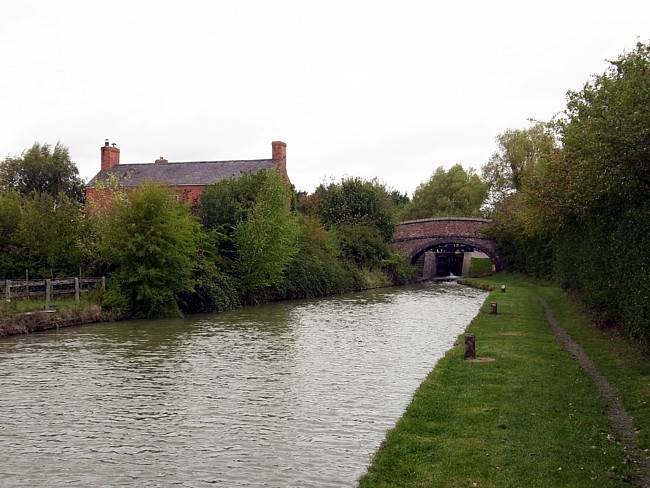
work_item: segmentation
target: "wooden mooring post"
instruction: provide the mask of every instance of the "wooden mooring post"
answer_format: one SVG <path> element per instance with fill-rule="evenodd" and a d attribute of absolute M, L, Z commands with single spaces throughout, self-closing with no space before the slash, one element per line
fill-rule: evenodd
<path fill-rule="evenodd" d="M 5 298 L 7 302 L 10 302 L 11 300 L 11 280 L 6 280 L 5 285 Z"/>
<path fill-rule="evenodd" d="M 52 280 L 50 279 L 46 279 L 45 282 L 45 310 L 49 310 L 51 305 L 52 287 Z"/>
<path fill-rule="evenodd" d="M 465 350 L 464 359 L 476 359 L 476 354 L 475 335 L 473 334 L 465 334 Z"/>
<path fill-rule="evenodd" d="M 78 304 L 80 303 L 80 281 L 78 277 L 75 277 L 74 279 L 75 291 L 75 303 Z"/>
<path fill-rule="evenodd" d="M 103 276 L 101 278 L 101 287 L 102 291 L 105 291 L 106 289 L 106 278 L 107 277 Z"/>

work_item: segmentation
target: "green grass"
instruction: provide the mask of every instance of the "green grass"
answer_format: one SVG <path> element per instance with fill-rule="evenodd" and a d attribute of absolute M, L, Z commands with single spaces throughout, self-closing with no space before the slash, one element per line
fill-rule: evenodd
<path fill-rule="evenodd" d="M 492 261 L 488 258 L 471 258 L 469 267 L 468 276 L 473 277 L 485 276 L 493 273 L 492 266 Z"/>
<path fill-rule="evenodd" d="M 478 281 L 495 287 L 468 329 L 476 334 L 478 355 L 496 358 L 493 363 L 471 363 L 464 361 L 462 341 L 446 354 L 417 390 L 411 403 L 374 458 L 368 472 L 360 481 L 360 488 L 377 487 L 625 487 L 629 471 L 622 448 L 616 441 L 602 402 L 592 382 L 556 340 L 548 326 L 538 297 L 543 296 L 560 322 L 585 349 L 613 385 L 620 390 L 622 400 L 643 429 L 642 438 L 647 448 L 648 408 L 648 360 L 622 339 L 592 328 L 562 291 L 550 285 L 532 282 L 520 276 L 501 274 Z M 498 302 L 499 316 L 488 315 L 491 300 Z M 501 282 L 508 286 L 505 294 L 498 290 Z"/>
<path fill-rule="evenodd" d="M 8 316 L 30 312 L 41 311 L 45 309 L 45 302 L 44 298 L 28 298 L 24 299 L 14 299 L 9 303 L 3 301 L 0 304 L 0 316 Z M 58 297 L 51 301 L 50 309 L 59 311 L 62 310 L 80 310 L 86 308 L 88 305 L 101 303 L 98 292 L 92 292 L 81 294 L 79 304 L 75 304 L 74 296 Z"/>
<path fill-rule="evenodd" d="M 639 429 L 639 441 L 642 448 L 650 450 L 650 357 L 639 349 L 634 347 L 616 330 L 605 330 L 595 327 L 576 300 L 568 298 L 562 291 L 555 287 L 543 287 L 537 291 L 551 307 L 556 318 L 576 342 L 580 344 L 585 351 L 596 364 L 599 370 L 616 390 L 627 411 L 635 418 L 635 426 Z"/>

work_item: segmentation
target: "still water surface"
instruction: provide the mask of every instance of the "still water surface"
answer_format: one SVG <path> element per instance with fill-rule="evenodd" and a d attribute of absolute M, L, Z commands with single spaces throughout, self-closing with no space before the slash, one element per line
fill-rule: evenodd
<path fill-rule="evenodd" d="M 403 412 L 416 388 L 476 313 L 486 294 L 457 285 L 425 285 L 377 290 L 326 299 L 277 303 L 214 315 L 193 316 L 187 319 L 112 323 L 9 338 L 0 341 L 0 487 L 122 486 L 325 487 L 352 487 L 368 465 L 374 451 Z"/>

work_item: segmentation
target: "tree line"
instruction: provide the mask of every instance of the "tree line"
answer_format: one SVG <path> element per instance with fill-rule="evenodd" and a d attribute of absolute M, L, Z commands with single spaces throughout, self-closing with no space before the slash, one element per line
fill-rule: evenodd
<path fill-rule="evenodd" d="M 0 277 L 5 278 L 74 275 L 108 275 L 110 280 L 101 304 L 121 316 L 142 317 L 174 316 L 183 313 L 222 311 L 244 304 L 284 298 L 314 297 L 406 282 L 413 276 L 413 267 L 390 247 L 400 200 L 381 183 L 353 178 L 321 185 L 311 196 L 290 189 L 276 171 L 262 171 L 209 185 L 194 205 L 179 203 L 175 192 L 152 182 L 127 191 L 111 180 L 98 189 L 99 198 L 83 202 L 83 185 L 65 147 L 36 144 L 22 154 L 0 163 Z"/>
<path fill-rule="evenodd" d="M 565 287 L 576 291 L 602 325 L 622 324 L 627 334 L 650 347 L 650 47 L 640 42 L 635 49 L 611 61 L 607 71 L 589 80 L 580 91 L 569 91 L 565 110 L 551 121 L 535 123 L 531 128 L 507 131 L 497 138 L 499 149 L 484 168 L 485 181 L 489 184 L 493 218 L 491 233 L 497 242 L 501 258 L 506 268 L 557 280 Z"/>
<path fill-rule="evenodd" d="M 151 183 L 127 194 L 116 187 L 109 192 L 110 202 L 83 203 L 83 185 L 65 147 L 36 144 L 19 156 L 0 162 L 0 276 L 49 275 L 103 273 L 112 277 L 105 304 L 125 314 L 146 317 L 184 312 L 224 310 L 240 304 L 280 298 L 314 297 L 410 280 L 414 270 L 389 244 L 397 221 L 440 216 L 480 216 L 492 218 L 490 230 L 505 268 L 556 280 L 578 293 L 603 324 L 622 324 L 629 336 L 650 344 L 650 47 L 641 43 L 612 62 L 606 72 L 589 80 L 580 91 L 568 92 L 566 109 L 551 121 L 535 121 L 528 128 L 508 130 L 496 137 L 497 149 L 478 173 L 459 164 L 435 170 L 430 179 L 419 185 L 411 198 L 380 183 L 353 178 L 322 184 L 311 195 L 288 188 L 274 172 L 261 172 L 209 186 L 193 208 L 177 203 L 172 192 Z"/>

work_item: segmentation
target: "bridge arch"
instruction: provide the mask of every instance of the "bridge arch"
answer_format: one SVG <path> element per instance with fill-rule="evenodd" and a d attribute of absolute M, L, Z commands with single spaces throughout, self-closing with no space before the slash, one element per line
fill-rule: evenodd
<path fill-rule="evenodd" d="M 483 245 L 461 237 L 450 236 L 449 238 L 442 237 L 434 239 L 423 245 L 412 254 L 409 258 L 412 265 L 424 253 L 445 244 L 458 244 L 473 248 L 489 257 L 495 267 L 496 271 L 500 269 L 500 263 L 498 255 L 494 251 Z"/>
<path fill-rule="evenodd" d="M 405 254 L 411 263 L 426 269 L 426 265 L 422 263 L 424 254 L 430 252 L 434 255 L 433 273 L 436 274 L 436 262 L 446 255 L 450 257 L 449 251 L 455 252 L 457 258 L 458 253 L 462 253 L 461 260 L 469 252 L 480 252 L 490 259 L 495 270 L 500 270 L 500 261 L 494 241 L 485 235 L 485 231 L 491 221 L 487 219 L 466 217 L 447 217 L 445 218 L 435 218 L 406 221 L 399 224 L 393 238 L 393 246 Z M 421 271 L 427 279 L 426 271 Z M 429 255 L 428 262 L 432 259 Z"/>

